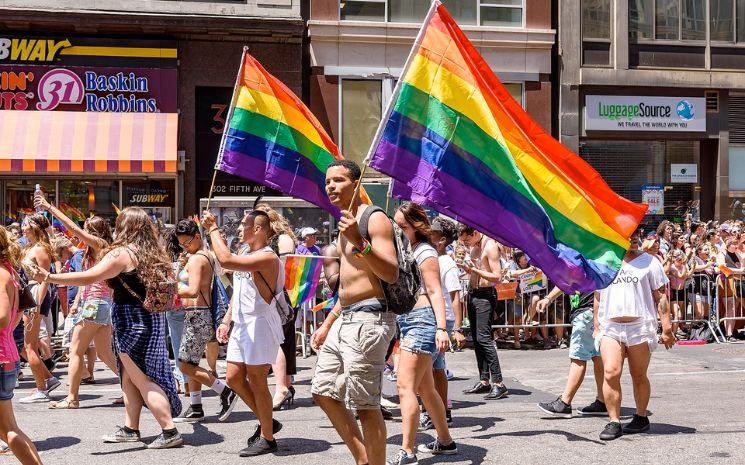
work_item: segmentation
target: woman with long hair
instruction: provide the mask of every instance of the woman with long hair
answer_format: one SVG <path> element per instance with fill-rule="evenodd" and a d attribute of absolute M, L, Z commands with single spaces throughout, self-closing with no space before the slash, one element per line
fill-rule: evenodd
<path fill-rule="evenodd" d="M 163 431 L 147 448 L 160 449 L 180 446 L 183 441 L 172 420 L 180 413 L 181 404 L 176 391 L 165 343 L 165 319 L 163 313 L 151 313 L 144 308 L 143 303 L 148 296 L 160 293 L 162 283 L 174 281 L 170 259 L 159 242 L 155 228 L 145 211 L 136 207 L 127 207 L 117 217 L 113 243 L 102 251 L 100 262 L 82 273 L 50 274 L 38 266 L 33 277 L 41 282 L 48 282 L 66 286 L 73 285 L 83 286 L 106 280 L 113 291 L 112 320 L 115 347 L 126 412 L 125 425 L 112 434 L 103 437 L 104 442 L 140 442 L 139 422 L 141 410 L 146 404 Z"/>
<path fill-rule="evenodd" d="M 24 312 L 23 320 L 24 324 L 24 352 L 30 366 L 36 385 L 35 392 L 19 401 L 24 404 L 46 402 L 50 401 L 49 393 L 60 386 L 60 382 L 48 369 L 39 353 L 40 343 L 40 330 L 43 319 L 50 315 L 52 303 L 47 283 L 29 281 L 37 306 Z M 54 254 L 47 230 L 51 225 L 42 213 L 35 213 L 26 217 L 22 224 L 22 229 L 28 243 L 24 250 L 23 263 L 37 266 L 44 270 L 49 271 L 54 260 Z"/>
<path fill-rule="evenodd" d="M 293 312 L 292 318 L 283 325 L 284 340 L 280 346 L 276 361 L 271 367 L 275 378 L 275 392 L 273 396 L 273 409 L 278 410 L 287 407 L 294 402 L 295 390 L 292 384 L 293 376 L 297 374 L 296 357 L 296 351 L 297 343 L 295 333 L 295 321 L 297 317 L 297 312 Z M 265 212 L 269 216 L 271 228 L 274 234 L 270 241 L 270 245 L 274 251 L 281 258 L 286 255 L 294 253 L 297 242 L 296 238 L 288 221 L 266 203 L 257 204 L 256 209 Z"/>
<path fill-rule="evenodd" d="M 450 341 L 446 323 L 445 301 L 442 292 L 438 253 L 431 243 L 431 227 L 425 211 L 419 204 L 405 203 L 396 210 L 394 219 L 409 241 L 422 278 L 420 295 L 412 311 L 396 317 L 401 332 L 399 361 L 397 373 L 397 383 L 402 421 L 402 446 L 396 457 L 387 462 L 392 465 L 402 465 L 416 462 L 414 448 L 419 422 L 420 411 L 417 397 L 418 393 L 437 433 L 436 439 L 428 444 L 421 444 L 416 451 L 435 454 L 457 454 L 457 447 L 450 434 L 446 418 L 445 406 L 435 388 L 433 372 L 433 360 L 435 355 L 448 349 Z"/>
<path fill-rule="evenodd" d="M 112 333 L 111 324 L 111 312 L 112 298 L 111 291 L 105 281 L 101 280 L 85 286 L 79 289 L 71 312 L 76 314 L 70 345 L 69 376 L 69 389 L 67 397 L 61 401 L 50 403 L 49 409 L 79 409 L 79 390 L 84 370 L 83 357 L 87 352 L 91 342 L 95 342 L 96 354 L 114 373 L 118 373 L 115 356 L 111 348 Z M 36 195 L 34 200 L 35 208 L 42 208 L 52 214 L 71 233 L 80 239 L 86 246 L 83 256 L 83 270 L 88 270 L 95 266 L 102 257 L 102 251 L 113 241 L 111 227 L 109 221 L 99 216 L 93 216 L 85 221 L 83 228 L 46 200 L 43 195 Z M 89 370 L 89 378 L 93 379 L 93 372 Z"/>
<path fill-rule="evenodd" d="M 14 329 L 20 321 L 20 315 L 18 309 L 20 287 L 17 271 L 21 255 L 21 250 L 8 231 L 0 225 L 0 440 L 4 441 L 19 461 L 23 464 L 38 464 L 42 463 L 33 442 L 21 431 L 16 422 L 11 400 L 17 379 L 17 374 L 19 370 L 19 354 L 13 336 Z"/>

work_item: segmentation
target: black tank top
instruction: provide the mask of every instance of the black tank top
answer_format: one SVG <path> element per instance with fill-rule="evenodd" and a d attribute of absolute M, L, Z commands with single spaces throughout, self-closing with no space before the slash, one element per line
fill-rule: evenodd
<path fill-rule="evenodd" d="M 113 303 L 121 305 L 141 305 L 146 296 L 146 289 L 137 274 L 135 269 L 128 272 L 124 272 L 120 274 L 115 278 L 108 280 L 107 283 L 113 292 Z M 124 287 L 122 281 L 135 293 L 138 297 L 133 296 L 131 292 Z"/>

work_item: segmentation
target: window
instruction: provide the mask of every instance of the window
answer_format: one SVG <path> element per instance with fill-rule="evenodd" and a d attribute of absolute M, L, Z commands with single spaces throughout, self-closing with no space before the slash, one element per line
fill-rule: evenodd
<path fill-rule="evenodd" d="M 679 39 L 678 31 L 679 25 L 679 0 L 656 0 L 655 17 L 655 39 Z"/>
<path fill-rule="evenodd" d="M 736 5 L 736 10 L 737 14 L 736 18 L 738 18 L 736 25 L 737 28 L 736 39 L 737 42 L 745 43 L 745 0 L 737 0 Z"/>
<path fill-rule="evenodd" d="M 122 182 L 123 190 L 123 207 L 136 206 L 144 209 L 153 219 L 160 220 L 165 223 L 171 223 L 174 219 L 175 196 L 176 194 L 174 180 L 126 180 Z"/>
<path fill-rule="evenodd" d="M 342 152 L 344 157 L 355 161 L 360 164 L 364 161 L 371 144 L 372 140 L 380 122 L 382 113 L 382 80 L 363 80 L 343 79 L 341 88 L 342 136 Z"/>
<path fill-rule="evenodd" d="M 442 0 L 443 4 L 456 21 L 462 25 L 478 25 L 504 27 L 523 27 L 524 0 Z M 340 5 L 340 16 L 341 20 L 391 22 L 417 23 L 422 21 L 430 7 L 432 0 L 341 0 Z"/>
<path fill-rule="evenodd" d="M 610 0 L 584 0 L 581 2 L 582 16 L 582 24 L 581 26 L 583 39 L 611 39 L 610 18 Z"/>
<path fill-rule="evenodd" d="M 510 94 L 520 105 L 524 107 L 523 96 L 523 83 L 503 83 L 504 87 L 507 89 Z"/>
<path fill-rule="evenodd" d="M 745 42 L 745 0 L 629 0 L 629 35 L 631 39 L 651 39 L 697 41 L 706 41 L 708 26 L 710 42 Z"/>
<path fill-rule="evenodd" d="M 64 203 L 69 206 L 73 207 L 73 211 L 82 212 L 85 218 L 92 214 L 115 219 L 116 215 L 114 207 L 119 205 L 119 181 L 92 181 L 64 180 L 59 182 L 60 195 L 59 193 L 60 205 Z"/>
<path fill-rule="evenodd" d="M 734 3 L 730 0 L 711 0 L 710 7 L 710 36 L 712 41 L 728 41 L 730 42 L 734 40 L 734 18 L 733 13 Z"/>
<path fill-rule="evenodd" d="M 654 22 L 655 18 L 654 9 L 654 0 L 629 0 L 629 31 L 631 39 L 652 39 L 654 36 Z"/>
<path fill-rule="evenodd" d="M 729 189 L 737 191 L 745 191 L 745 146 L 739 146 L 729 145 Z"/>
<path fill-rule="evenodd" d="M 682 8 L 681 15 L 681 38 L 684 40 L 706 40 L 706 6 L 704 1 L 698 0 L 682 0 L 681 4 Z"/>

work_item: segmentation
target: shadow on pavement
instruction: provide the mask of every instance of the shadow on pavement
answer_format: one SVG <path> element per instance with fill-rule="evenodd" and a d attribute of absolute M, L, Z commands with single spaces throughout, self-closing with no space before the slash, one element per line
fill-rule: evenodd
<path fill-rule="evenodd" d="M 190 446 L 210 445 L 217 444 L 224 442 L 224 436 L 211 431 L 204 425 L 198 422 L 193 424 L 193 432 L 189 434 L 183 434 L 184 444 Z"/>
<path fill-rule="evenodd" d="M 695 428 L 677 425 L 668 424 L 664 423 L 658 423 L 652 422 L 650 426 L 650 431 L 645 434 L 654 435 L 663 435 L 686 434 L 693 434 L 697 433 L 697 429 Z"/>
<path fill-rule="evenodd" d="M 566 431 L 553 429 L 554 430 L 545 430 L 519 431 L 500 433 L 496 433 L 478 436 L 473 436 L 472 439 L 477 439 L 484 440 L 507 436 L 518 437 L 530 437 L 548 434 L 563 436 L 570 442 L 587 442 L 601 445 L 606 444 L 604 441 L 589 439 Z"/>
<path fill-rule="evenodd" d="M 324 452 L 331 448 L 331 443 L 325 440 L 321 440 L 298 438 L 282 438 L 277 440 L 279 447 L 279 451 L 274 455 L 281 456 L 293 456 L 307 454 Z M 284 446 L 287 444 L 291 444 L 291 446 Z"/>
<path fill-rule="evenodd" d="M 56 437 L 52 437 L 39 441 L 35 441 L 34 444 L 39 452 L 44 451 L 67 448 L 77 444 L 81 442 L 79 438 L 67 436 L 60 436 Z"/>
<path fill-rule="evenodd" d="M 504 421 L 504 419 L 499 417 L 488 417 L 484 418 L 474 417 L 464 417 L 454 416 L 452 426 L 450 426 L 451 429 L 468 428 L 473 430 L 473 432 L 483 432 L 496 425 L 496 423 Z M 478 427 L 478 429 L 474 429 L 472 428 Z"/>

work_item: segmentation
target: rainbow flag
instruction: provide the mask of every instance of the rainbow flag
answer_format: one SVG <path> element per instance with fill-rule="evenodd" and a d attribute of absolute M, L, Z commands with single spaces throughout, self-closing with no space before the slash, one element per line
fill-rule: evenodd
<path fill-rule="evenodd" d="M 721 273 L 727 278 L 732 277 L 733 273 L 732 269 L 731 269 L 725 265 L 718 265 L 718 268 Z"/>
<path fill-rule="evenodd" d="M 58 209 L 63 213 L 69 218 L 79 223 L 84 223 L 86 220 L 86 216 L 81 210 L 74 206 L 68 203 L 64 202 L 60 202 Z"/>
<path fill-rule="evenodd" d="M 216 169 L 247 179 L 259 182 L 275 189 L 310 202 L 339 217 L 339 210 L 330 203 L 325 192 L 325 171 L 332 161 L 343 158 L 338 149 L 314 115 L 291 90 L 264 69 L 249 53 L 245 52 L 234 90 L 227 127 L 224 132 Z M 363 189 L 361 196 L 364 203 L 371 203 Z"/>
<path fill-rule="evenodd" d="M 565 292 L 588 291 L 605 287 L 611 283 L 620 268 L 631 235 L 645 214 L 647 206 L 636 204 L 615 194 L 593 168 L 543 130 L 510 95 L 440 2 L 435 1 L 425 19 L 371 148 L 370 166 L 395 178 L 392 195 L 427 205 L 445 215 L 463 222 L 509 246 L 519 248 Z"/>
<path fill-rule="evenodd" d="M 285 287 L 290 298 L 290 306 L 297 307 L 315 295 L 319 284 L 323 263 L 323 257 L 315 256 L 299 256 L 291 255 L 286 257 L 285 268 Z"/>
<path fill-rule="evenodd" d="M 318 304 L 311 309 L 315 313 L 322 310 L 323 312 L 331 311 L 334 307 L 338 299 L 338 293 L 330 298 Z"/>

